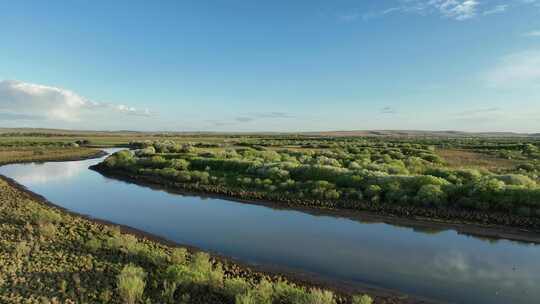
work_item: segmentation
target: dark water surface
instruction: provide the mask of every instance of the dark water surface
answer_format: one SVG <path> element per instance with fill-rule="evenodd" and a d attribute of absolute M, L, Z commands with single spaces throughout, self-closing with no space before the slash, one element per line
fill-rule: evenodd
<path fill-rule="evenodd" d="M 314 215 L 292 210 L 278 210 L 263 206 L 246 204 L 220 199 L 207 199 L 195 196 L 176 195 L 107 178 L 87 168 L 103 159 L 84 160 L 86 161 L 52 162 L 41 164 L 17 164 L 0 167 L 0 173 L 14 179 L 32 191 L 69 210 L 141 229 L 174 241 L 232 257 L 251 264 L 275 265 L 319 275 L 323 278 L 341 280 L 356 284 L 364 283 L 439 300 L 458 303 L 540 303 L 540 246 L 503 240 L 489 241 L 459 234 L 451 230 L 434 233 L 427 233 L 381 223 L 370 223 L 338 217 Z"/>

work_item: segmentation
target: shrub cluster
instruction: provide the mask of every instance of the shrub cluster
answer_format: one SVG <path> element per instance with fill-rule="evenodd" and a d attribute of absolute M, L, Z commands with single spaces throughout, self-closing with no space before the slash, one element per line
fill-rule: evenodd
<path fill-rule="evenodd" d="M 328 148 L 312 148 L 313 142 L 296 141 L 292 139 L 278 140 L 258 140 L 256 146 L 273 147 L 285 144 L 303 148 L 254 149 L 252 144 L 245 142 L 239 143 L 241 148 L 230 147 L 225 149 L 187 147 L 170 141 L 162 142 L 147 142 L 137 145 L 142 149 L 132 152 L 127 150 L 116 153 L 105 160 L 104 164 L 107 168 L 124 170 L 130 173 L 156 177 L 197 187 L 221 187 L 239 195 L 246 191 L 259 193 L 270 198 L 279 197 L 294 200 L 330 201 L 332 207 L 355 208 L 355 202 L 436 208 L 446 207 L 468 210 L 503 212 L 528 216 L 540 216 L 540 189 L 533 174 L 537 167 L 521 165 L 520 171 L 503 174 L 492 173 L 485 170 L 465 169 L 453 169 L 446 167 L 432 145 L 427 145 L 395 142 L 343 141 L 327 141 Z M 534 155 L 539 149 L 534 145 L 527 145 L 522 152 Z"/>

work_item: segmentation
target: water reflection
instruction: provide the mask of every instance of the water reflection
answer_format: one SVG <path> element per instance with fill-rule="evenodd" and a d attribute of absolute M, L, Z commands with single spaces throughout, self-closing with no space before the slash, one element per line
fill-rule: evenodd
<path fill-rule="evenodd" d="M 9 176 L 24 185 L 29 184 L 42 184 L 54 182 L 58 183 L 64 181 L 80 174 L 82 171 L 87 170 L 88 165 L 83 162 L 74 161 L 70 162 L 61 162 L 55 163 L 51 162 L 47 163 L 34 163 L 21 166 L 7 166 L 2 169 L 2 174 Z"/>
<path fill-rule="evenodd" d="M 0 168 L 0 173 L 12 177 L 32 190 L 71 210 L 135 227 L 180 242 L 216 252 L 255 264 L 273 265 L 316 274 L 324 278 L 346 281 L 351 284 L 368 284 L 452 302 L 465 303 L 523 303 L 540 302 L 540 289 L 534 287 L 540 279 L 539 246 L 502 240 L 495 243 L 462 235 L 453 230 L 407 225 L 400 227 L 386 224 L 377 219 L 351 216 L 333 216 L 314 211 L 286 210 L 209 198 L 177 195 L 106 178 L 86 168 L 100 160 L 89 160 L 76 162 L 50 163 L 42 165 L 11 165 Z"/>

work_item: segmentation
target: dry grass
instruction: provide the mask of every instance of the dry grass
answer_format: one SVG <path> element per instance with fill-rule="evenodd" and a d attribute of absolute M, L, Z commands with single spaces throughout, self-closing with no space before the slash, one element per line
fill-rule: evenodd
<path fill-rule="evenodd" d="M 515 167 L 518 163 L 517 161 L 500 158 L 494 156 L 481 153 L 457 149 L 440 149 L 435 152 L 444 159 L 449 167 L 454 168 L 463 168 L 486 169 L 490 171 L 499 171 L 502 169 L 510 169 Z"/>
<path fill-rule="evenodd" d="M 0 148 L 0 165 L 14 162 L 37 161 L 45 161 L 53 159 L 56 160 L 65 160 L 88 157 L 94 155 L 99 152 L 99 149 L 81 148 L 49 148 L 27 147 L 23 147 L 19 148 Z"/>

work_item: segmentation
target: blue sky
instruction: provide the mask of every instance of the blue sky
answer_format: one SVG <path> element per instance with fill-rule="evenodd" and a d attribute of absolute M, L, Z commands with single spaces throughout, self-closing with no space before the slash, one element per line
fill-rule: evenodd
<path fill-rule="evenodd" d="M 203 131 L 288 131 L 398 129 L 540 132 L 540 0 L 298 0 L 250 1 L 246 0 L 182 1 L 0 1 L 0 127 L 49 127 L 87 129 L 113 129 Z"/>

